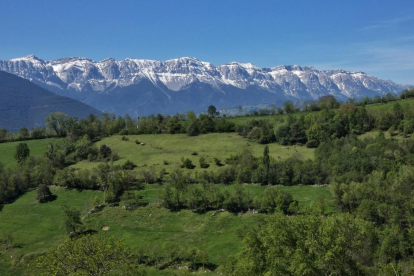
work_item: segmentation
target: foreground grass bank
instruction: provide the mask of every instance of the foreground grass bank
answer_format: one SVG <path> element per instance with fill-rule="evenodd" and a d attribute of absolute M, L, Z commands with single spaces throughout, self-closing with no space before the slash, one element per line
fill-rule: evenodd
<path fill-rule="evenodd" d="M 83 221 L 85 230 L 101 231 L 103 226 L 109 227 L 107 234 L 116 236 L 124 239 L 125 243 L 135 255 L 139 250 L 149 250 L 162 252 L 163 246 L 168 243 L 175 243 L 187 247 L 196 247 L 208 253 L 210 263 L 219 265 L 222 257 L 236 253 L 239 249 L 240 243 L 237 233 L 248 226 L 257 223 L 257 219 L 265 215 L 246 213 L 242 215 L 227 212 L 223 212 L 211 217 L 213 211 L 202 214 L 195 213 L 190 210 L 184 210 L 173 212 L 159 207 L 159 201 L 158 197 L 161 188 L 157 185 L 146 185 L 145 189 L 141 191 L 142 202 L 149 204 L 131 211 L 118 207 L 105 207 L 102 211 L 86 216 L 87 208 L 87 201 L 97 196 L 104 197 L 101 191 L 83 191 L 69 190 L 62 188 L 52 187 L 52 193 L 58 196 L 55 201 L 42 204 L 36 202 L 36 191 L 29 192 L 17 199 L 14 203 L 6 204 L 0 212 L 0 228 L 2 234 L 10 234 L 14 237 L 12 251 L 2 251 L 0 255 L 0 275 L 38 275 L 38 271 L 33 267 L 33 263 L 37 256 L 67 236 L 64 224 L 62 205 L 70 205 L 82 211 Z M 290 192 L 295 200 L 299 201 L 299 205 L 305 206 L 315 201 L 322 195 L 330 200 L 330 195 L 327 187 L 296 186 L 279 188 Z M 254 196 L 263 193 L 266 187 L 262 186 L 246 185 L 247 190 Z M 149 268 L 149 275 L 170 275 L 166 272 L 162 272 Z M 232 186 L 218 185 L 223 189 L 231 189 Z"/>

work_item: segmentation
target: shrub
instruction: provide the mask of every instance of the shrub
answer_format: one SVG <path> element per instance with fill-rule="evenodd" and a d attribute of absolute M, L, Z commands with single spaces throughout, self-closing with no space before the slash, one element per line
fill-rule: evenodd
<path fill-rule="evenodd" d="M 29 157 L 30 153 L 30 151 L 26 143 L 19 143 L 16 148 L 16 151 L 14 156 L 18 163 L 21 164 Z"/>
<path fill-rule="evenodd" d="M 164 165 L 169 165 L 169 162 L 166 160 L 163 161 Z"/>
<path fill-rule="evenodd" d="M 196 166 L 192 164 L 192 161 L 190 159 L 186 158 L 187 159 L 182 159 L 182 163 L 181 168 L 194 169 Z"/>
<path fill-rule="evenodd" d="M 196 151 L 194 151 L 190 154 L 196 156 L 198 155 L 198 152 Z"/>
<path fill-rule="evenodd" d="M 204 157 L 202 157 L 199 159 L 200 167 L 203 168 L 209 168 L 210 164 L 209 164 L 206 162 Z"/>
<path fill-rule="evenodd" d="M 117 154 L 119 153 L 113 153 L 111 159 L 113 161 L 118 161 L 120 158 L 121 157 Z"/>
<path fill-rule="evenodd" d="M 216 165 L 220 167 L 223 166 L 224 166 L 221 162 L 221 160 L 217 158 L 214 158 L 214 161 Z"/>
<path fill-rule="evenodd" d="M 132 161 L 128 160 L 122 165 L 122 169 L 127 170 L 132 170 L 136 167 L 137 167 Z"/>
<path fill-rule="evenodd" d="M 135 140 L 135 144 L 140 145 L 141 144 L 139 140 Z"/>
<path fill-rule="evenodd" d="M 104 144 L 102 145 L 101 146 L 99 151 L 101 156 L 101 157 L 105 159 L 111 156 L 112 152 L 111 148 L 107 146 Z"/>
<path fill-rule="evenodd" d="M 53 195 L 50 190 L 49 187 L 43 184 L 42 184 L 38 186 L 37 194 L 36 198 L 39 203 L 44 203 L 53 199 Z"/>
<path fill-rule="evenodd" d="M 309 148 L 317 148 L 319 144 L 320 143 L 316 140 L 310 140 L 306 143 L 306 147 Z"/>
<path fill-rule="evenodd" d="M 129 141 L 129 138 L 128 138 L 124 136 L 122 136 L 121 140 L 124 141 Z"/>
<path fill-rule="evenodd" d="M 150 167 L 149 169 L 143 169 L 141 170 L 141 174 L 143 179 L 142 180 L 146 183 L 151 184 L 156 182 L 157 180 L 155 169 L 154 167 Z"/>

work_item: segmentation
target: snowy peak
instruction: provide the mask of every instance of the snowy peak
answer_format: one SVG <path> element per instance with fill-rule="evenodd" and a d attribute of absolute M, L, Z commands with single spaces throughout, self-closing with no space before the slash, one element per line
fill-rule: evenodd
<path fill-rule="evenodd" d="M 23 57 L 11 59 L 9 61 L 15 62 L 20 61 L 30 62 L 34 62 L 38 61 L 43 62 L 43 60 L 41 60 L 33 54 L 29 55 Z"/>
<path fill-rule="evenodd" d="M 232 87 L 244 91 L 265 91 L 269 93 L 300 100 L 315 99 L 325 95 L 333 95 L 340 98 L 371 96 L 375 94 L 398 93 L 404 90 L 403 86 L 368 75 L 362 72 L 351 72 L 339 69 L 333 70 L 319 71 L 312 67 L 302 67 L 298 65 L 282 65 L 270 68 L 261 68 L 247 62 L 232 62 L 216 66 L 208 62 L 201 61 L 193 57 L 184 57 L 162 61 L 130 58 L 123 60 L 117 60 L 110 58 L 98 61 L 80 57 L 70 57 L 49 61 L 42 60 L 33 55 L 0 62 L 0 70 L 6 71 L 31 80 L 37 83 L 58 88 L 62 91 L 70 90 L 78 93 L 87 92 L 110 93 L 116 89 L 140 83 L 144 80 L 148 81 L 169 96 L 165 89 L 175 92 L 183 90 L 187 91 L 192 83 L 202 83 L 223 94 Z"/>

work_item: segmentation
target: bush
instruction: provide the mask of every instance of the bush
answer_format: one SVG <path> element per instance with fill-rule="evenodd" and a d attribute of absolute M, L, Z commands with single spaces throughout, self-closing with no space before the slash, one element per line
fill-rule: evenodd
<path fill-rule="evenodd" d="M 214 161 L 216 165 L 220 167 L 223 166 L 224 166 L 221 162 L 221 160 L 217 158 L 214 158 Z"/>
<path fill-rule="evenodd" d="M 199 152 L 195 151 L 191 153 L 191 155 L 196 156 L 199 154 L 197 153 Z"/>
<path fill-rule="evenodd" d="M 210 164 L 209 164 L 206 162 L 204 157 L 202 157 L 199 159 L 200 167 L 203 168 L 209 168 Z"/>
<path fill-rule="evenodd" d="M 169 162 L 166 160 L 163 161 L 164 165 L 169 165 Z"/>
<path fill-rule="evenodd" d="M 137 167 L 132 161 L 128 160 L 122 165 L 122 169 L 127 170 L 132 170 L 136 167 Z"/>
<path fill-rule="evenodd" d="M 128 138 L 124 136 L 122 136 L 121 140 L 124 141 L 129 141 L 129 138 Z"/>
<path fill-rule="evenodd" d="M 192 164 L 192 161 L 190 159 L 186 158 L 187 159 L 182 159 L 182 163 L 181 168 L 194 169 L 196 166 Z"/>
<path fill-rule="evenodd" d="M 54 197 L 49 188 L 49 187 L 43 184 L 39 185 L 36 198 L 39 203 L 44 203 L 53 199 Z"/>
<path fill-rule="evenodd" d="M 111 156 L 112 152 L 111 148 L 107 146 L 104 144 L 102 145 L 101 146 L 99 151 L 101 156 L 101 157 L 105 159 Z"/>
<path fill-rule="evenodd" d="M 113 161 L 118 161 L 120 158 L 121 157 L 117 154 L 119 153 L 113 153 L 111 159 Z"/>
<path fill-rule="evenodd" d="M 135 144 L 140 145 L 141 144 L 139 140 L 135 140 Z"/>
<path fill-rule="evenodd" d="M 149 169 L 142 169 L 140 173 L 141 173 L 143 182 L 150 184 L 155 183 L 157 180 L 155 169 L 152 165 Z"/>
<path fill-rule="evenodd" d="M 319 146 L 319 142 L 316 140 L 310 140 L 306 143 L 306 147 L 309 148 L 317 148 Z"/>
<path fill-rule="evenodd" d="M 29 157 L 30 153 L 30 151 L 26 143 L 19 143 L 16 148 L 16 151 L 14 156 L 18 163 L 20 164 L 24 163 L 25 160 Z"/>

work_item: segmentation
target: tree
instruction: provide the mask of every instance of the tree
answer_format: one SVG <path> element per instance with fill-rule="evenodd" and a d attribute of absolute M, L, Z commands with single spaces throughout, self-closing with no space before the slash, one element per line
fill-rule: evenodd
<path fill-rule="evenodd" d="M 45 157 L 49 159 L 52 163 L 54 167 L 59 167 L 61 168 L 65 162 L 65 156 L 64 152 L 57 147 L 52 143 L 48 143 L 47 147 L 47 151 L 45 153 Z"/>
<path fill-rule="evenodd" d="M 212 105 L 211 104 L 208 108 L 208 115 L 212 117 L 215 117 L 216 115 L 216 107 Z"/>
<path fill-rule="evenodd" d="M 199 130 L 198 123 L 197 121 L 192 121 L 194 122 L 191 122 L 187 129 L 187 134 L 190 136 L 197 136 L 199 134 Z"/>
<path fill-rule="evenodd" d="M 0 128 L 0 141 L 5 140 L 7 136 L 8 132 L 5 128 Z"/>
<path fill-rule="evenodd" d="M 339 107 L 339 103 L 337 101 L 334 96 L 330 95 L 325 95 L 327 96 L 323 96 L 318 99 L 319 105 L 322 109 L 325 108 L 330 109 L 334 108 L 338 108 Z"/>
<path fill-rule="evenodd" d="M 23 127 L 19 130 L 19 137 L 22 139 L 27 139 L 29 136 L 29 132 L 27 128 Z"/>
<path fill-rule="evenodd" d="M 83 224 L 80 217 L 80 211 L 75 209 L 75 208 L 68 206 L 64 205 L 60 207 L 63 209 L 65 216 L 65 225 L 68 232 L 75 235 L 77 234 L 79 229 L 83 226 Z"/>
<path fill-rule="evenodd" d="M 192 111 L 188 111 L 187 114 L 187 120 L 191 122 L 192 122 L 196 121 L 197 117 L 194 111 L 190 110 Z"/>
<path fill-rule="evenodd" d="M 289 101 L 285 101 L 283 105 L 284 107 L 284 112 L 288 114 L 290 113 L 294 113 L 295 112 L 295 108 L 293 103 L 291 102 L 293 101 L 287 100 Z"/>
<path fill-rule="evenodd" d="M 50 190 L 49 187 L 43 184 L 42 184 L 38 186 L 37 195 L 36 199 L 37 199 L 39 203 L 43 203 L 48 201 L 52 199 L 53 197 L 53 195 Z"/>
<path fill-rule="evenodd" d="M 269 149 L 267 145 L 266 145 L 264 149 L 263 156 L 263 164 L 265 168 L 264 182 L 268 182 L 268 178 L 270 163 Z"/>
<path fill-rule="evenodd" d="M 266 217 L 263 223 L 258 226 L 245 231 L 242 243 L 242 249 L 237 256 L 238 263 L 232 267 L 233 272 L 226 275 L 332 275 L 364 275 L 361 267 L 370 263 L 372 259 L 373 233 L 372 224 L 356 218 L 349 214 L 341 214 L 325 217 L 318 215 L 297 216 L 289 217 L 278 211 L 276 214 Z"/>
<path fill-rule="evenodd" d="M 88 235 L 73 239 L 65 239 L 62 243 L 51 248 L 46 255 L 42 256 L 37 259 L 37 266 L 43 270 L 43 275 L 128 275 L 145 276 L 146 272 L 134 259 L 128 251 L 121 240 L 114 237 L 108 237 L 104 234 L 98 234 L 96 235 Z"/>
<path fill-rule="evenodd" d="M 66 123 L 69 119 L 70 118 L 67 114 L 60 112 L 51 112 L 45 119 L 47 127 L 48 127 L 55 131 L 58 136 L 62 137 L 66 135 Z"/>
<path fill-rule="evenodd" d="M 30 150 L 27 145 L 26 143 L 19 143 L 16 148 L 15 154 L 14 156 L 18 163 L 18 164 L 22 164 L 28 158 L 30 154 Z"/>
<path fill-rule="evenodd" d="M 100 153 L 102 157 L 102 158 L 106 159 L 106 158 L 110 157 L 110 156 L 112 152 L 111 148 L 107 146 L 104 144 L 102 145 L 101 145 L 100 149 Z"/>

